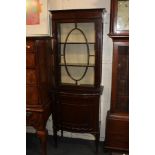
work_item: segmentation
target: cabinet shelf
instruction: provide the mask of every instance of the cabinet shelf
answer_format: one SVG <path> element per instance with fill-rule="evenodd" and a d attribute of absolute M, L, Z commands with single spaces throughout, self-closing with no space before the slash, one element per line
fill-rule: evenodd
<path fill-rule="evenodd" d="M 95 67 L 95 65 L 94 64 L 90 64 L 88 65 L 85 63 L 70 63 L 64 64 L 66 63 L 60 63 L 59 66 L 63 66 L 76 67 Z"/>
<path fill-rule="evenodd" d="M 59 44 L 86 44 L 86 42 L 67 42 L 68 43 L 63 42 L 59 42 Z M 93 42 L 87 42 L 89 44 L 96 44 Z"/>
<path fill-rule="evenodd" d="M 89 54 L 89 58 L 91 55 L 91 57 L 95 57 L 95 55 L 93 54 Z M 61 54 L 62 58 L 64 55 L 65 54 Z"/>
<path fill-rule="evenodd" d="M 92 87 L 90 88 L 94 87 L 92 84 L 80 84 L 77 86 L 82 87 Z M 75 87 L 75 85 L 71 83 L 63 83 L 60 85 L 65 86 L 70 86 Z"/>

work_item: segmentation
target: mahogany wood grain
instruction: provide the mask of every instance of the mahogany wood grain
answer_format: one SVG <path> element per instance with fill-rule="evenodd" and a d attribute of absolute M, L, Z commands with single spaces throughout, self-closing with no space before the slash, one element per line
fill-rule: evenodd
<path fill-rule="evenodd" d="M 32 126 L 36 129 L 36 133 L 40 140 L 41 144 L 41 155 L 47 155 L 46 147 L 47 139 L 46 123 L 52 111 L 51 105 L 52 103 L 50 91 L 52 88 L 52 57 L 51 42 L 51 38 L 49 37 L 27 37 L 26 40 L 26 122 L 27 126 Z"/>

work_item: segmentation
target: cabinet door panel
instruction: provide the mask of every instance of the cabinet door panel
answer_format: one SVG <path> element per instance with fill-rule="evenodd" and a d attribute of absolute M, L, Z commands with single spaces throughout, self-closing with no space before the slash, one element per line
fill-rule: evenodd
<path fill-rule="evenodd" d="M 57 24 L 57 27 L 59 27 L 58 31 L 59 37 L 58 42 L 59 48 L 58 46 L 60 56 L 58 61 L 60 76 L 61 76 L 60 81 L 61 85 L 70 83 L 73 85 L 81 86 L 79 85 L 84 84 L 88 84 L 92 86 L 94 85 L 95 81 L 94 79 L 95 75 L 94 69 L 95 65 L 95 23 L 91 22 L 87 23 L 78 22 L 76 23 L 61 23 Z M 89 68 L 91 67 L 92 69 Z"/>
<path fill-rule="evenodd" d="M 124 42 L 126 43 L 115 42 L 114 44 L 114 48 L 113 65 L 113 71 L 112 88 L 112 110 L 115 112 L 129 112 L 129 48 L 128 43 Z"/>
<path fill-rule="evenodd" d="M 59 123 L 64 127 L 76 130 L 81 129 L 84 131 L 85 130 L 96 130 L 98 126 L 97 125 L 98 116 L 99 110 L 98 112 L 99 106 L 98 107 L 99 101 L 99 97 L 97 96 L 88 96 L 76 95 L 70 94 L 69 96 L 67 95 L 60 95 L 60 101 L 58 104 L 58 108 L 60 116 L 59 119 Z"/>

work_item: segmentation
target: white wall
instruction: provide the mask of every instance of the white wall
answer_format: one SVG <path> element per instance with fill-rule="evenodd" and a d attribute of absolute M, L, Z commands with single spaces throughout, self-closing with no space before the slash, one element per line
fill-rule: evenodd
<path fill-rule="evenodd" d="M 112 63 L 112 41 L 107 35 L 109 32 L 109 26 L 110 20 L 109 22 L 110 14 L 110 0 L 82 0 L 82 2 L 73 0 L 49 0 L 49 4 L 48 6 L 49 10 L 53 10 L 70 9 L 75 9 L 94 8 L 106 8 L 106 12 L 107 11 L 104 16 L 104 24 L 103 43 L 103 49 L 102 68 L 102 84 L 104 87 L 103 95 L 101 97 L 101 123 L 100 140 L 102 140 L 103 141 L 105 137 L 105 124 L 107 112 L 107 109 L 108 111 L 110 107 L 111 87 L 111 83 Z M 64 136 L 78 138 L 89 139 L 93 139 L 95 138 L 91 135 L 87 134 L 82 134 L 66 132 L 65 131 Z M 50 117 L 47 123 L 47 127 L 49 134 L 53 134 L 52 125 L 52 118 Z M 27 130 L 32 132 L 34 131 L 33 129 L 29 127 Z"/>
<path fill-rule="evenodd" d="M 107 0 L 82 0 L 82 2 L 74 0 L 49 0 L 49 10 L 54 10 L 69 9 L 79 9 L 94 8 L 102 8 L 102 6 L 104 6 Z"/>

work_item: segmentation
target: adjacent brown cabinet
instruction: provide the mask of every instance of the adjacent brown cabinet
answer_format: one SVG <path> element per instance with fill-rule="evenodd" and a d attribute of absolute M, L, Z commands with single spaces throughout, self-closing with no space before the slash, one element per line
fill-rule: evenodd
<path fill-rule="evenodd" d="M 106 130 L 105 143 L 104 147 L 108 149 L 114 150 L 127 151 L 129 150 L 129 11 L 129 0 L 111 0 L 111 15 L 110 30 L 109 37 L 111 37 L 113 41 L 113 55 L 112 76 L 112 86 L 111 99 L 111 103 L 110 112 L 109 110 L 107 114 L 106 125 Z"/>
<path fill-rule="evenodd" d="M 38 136 L 41 141 L 41 155 L 46 155 L 46 137 L 47 139 L 46 123 L 51 113 L 52 108 L 51 107 L 51 96 L 50 92 L 52 84 L 52 57 L 51 42 L 51 38 L 49 37 L 27 37 L 26 40 L 26 122 L 27 126 L 33 126 L 36 130 L 36 132 Z"/>
<path fill-rule="evenodd" d="M 98 144 L 99 140 L 100 131 L 99 118 L 100 96 L 102 92 L 103 88 L 100 84 L 101 82 L 102 58 L 102 49 L 103 23 L 102 18 L 104 9 L 91 9 L 87 10 L 75 10 L 53 11 L 51 12 L 52 16 L 52 24 L 53 46 L 54 57 L 55 67 L 54 66 L 55 83 L 53 91 L 55 94 L 55 101 L 53 107 L 53 125 L 55 142 L 57 145 L 57 131 L 61 129 L 62 135 L 64 130 L 67 131 L 85 133 L 89 133 L 94 135 L 96 139 L 96 149 Z"/>

